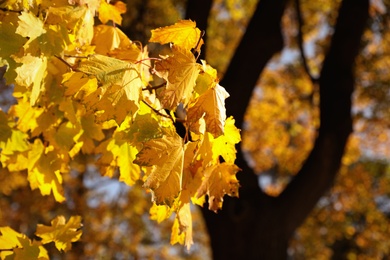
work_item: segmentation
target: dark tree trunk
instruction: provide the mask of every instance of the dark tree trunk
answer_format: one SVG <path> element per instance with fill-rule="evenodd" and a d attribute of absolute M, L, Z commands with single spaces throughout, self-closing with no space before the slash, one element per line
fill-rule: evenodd
<path fill-rule="evenodd" d="M 331 186 L 338 171 L 347 139 L 352 131 L 351 106 L 351 97 L 354 85 L 353 66 L 360 44 L 360 40 L 368 15 L 368 0 L 344 0 L 339 11 L 339 15 L 330 48 L 325 59 L 319 82 L 320 94 L 321 125 L 313 150 L 300 171 L 278 198 L 272 198 L 263 193 L 259 187 L 256 175 L 243 158 L 242 150 L 238 146 L 238 157 L 236 162 L 243 171 L 237 175 L 241 183 L 240 198 L 226 198 L 222 210 L 218 214 L 208 211 L 206 207 L 202 210 L 210 236 L 214 259 L 287 259 L 288 241 L 313 208 L 319 199 Z M 280 22 L 286 4 L 286 0 L 261 0 L 243 38 L 234 55 L 221 84 L 231 93 L 226 103 L 228 114 L 235 116 L 238 127 L 242 125 L 246 109 L 259 76 L 271 57 L 282 49 L 283 45 Z"/>

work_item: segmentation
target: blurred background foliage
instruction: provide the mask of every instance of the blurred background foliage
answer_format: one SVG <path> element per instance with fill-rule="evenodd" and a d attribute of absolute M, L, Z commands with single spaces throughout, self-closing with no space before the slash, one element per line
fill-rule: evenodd
<path fill-rule="evenodd" d="M 343 160 L 343 164 L 334 186 L 319 202 L 316 208 L 297 232 L 290 244 L 289 255 L 296 259 L 383 259 L 390 256 L 390 163 L 390 31 L 389 0 L 371 0 L 370 21 L 364 36 L 361 53 L 357 60 L 353 114 L 354 118 L 354 133 L 351 137 Z M 159 224 L 149 218 L 150 194 L 146 194 L 140 184 L 130 188 L 114 179 L 101 177 L 90 159 L 80 157 L 72 172 L 63 183 L 68 200 L 60 205 L 50 196 L 41 201 L 39 192 L 29 190 L 24 173 L 12 175 L 14 187 L 3 185 L 7 174 L 3 168 L 0 174 L 0 226 L 7 225 L 32 237 L 37 223 L 49 223 L 51 219 L 60 214 L 67 216 L 77 214 L 82 216 L 84 225 L 82 240 L 74 244 L 73 249 L 64 256 L 56 255 L 55 250 L 50 251 L 54 259 L 103 259 L 207 259 L 211 257 L 207 235 L 200 212 L 194 207 L 194 245 L 188 253 L 183 246 L 169 246 L 171 222 L 166 221 Z M 303 24 L 299 24 L 294 0 L 290 2 L 282 21 L 285 44 L 284 50 L 272 59 L 260 77 L 248 109 L 243 130 L 243 143 L 247 159 L 259 175 L 259 184 L 270 195 L 278 195 L 294 174 L 298 171 L 311 149 L 319 124 L 317 76 L 327 48 L 340 1 L 323 0 L 319 1 L 300 0 L 300 6 Z M 206 32 L 206 60 L 219 71 L 221 78 L 257 4 L 257 0 L 214 0 Z M 127 9 L 121 29 L 133 40 L 145 45 L 149 38 L 151 29 L 172 24 L 185 17 L 186 0 L 127 0 Z M 8 97 L 11 86 L 6 87 L 3 81 L 1 88 L 1 105 L 5 110 L 11 101 Z M 299 39 L 300 29 L 303 36 L 303 47 L 307 64 L 306 69 L 302 64 Z M 149 45 L 151 56 L 158 51 L 154 45 Z M 256 59 L 247 61 L 256 67 Z"/>

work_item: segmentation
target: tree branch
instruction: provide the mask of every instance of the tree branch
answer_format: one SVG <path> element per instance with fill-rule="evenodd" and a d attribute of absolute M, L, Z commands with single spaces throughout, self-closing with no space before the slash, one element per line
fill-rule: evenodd
<path fill-rule="evenodd" d="M 231 96 L 226 101 L 226 110 L 236 119 L 236 125 L 240 128 L 243 126 L 245 113 L 251 98 L 253 90 L 257 83 L 259 77 L 266 65 L 273 55 L 282 50 L 283 46 L 283 40 L 280 23 L 286 4 L 286 0 L 261 0 L 258 4 L 244 35 L 233 56 L 222 80 L 221 85 L 225 87 Z M 249 166 L 244 158 L 241 147 L 238 147 L 238 156 L 236 164 L 244 170 L 238 175 L 243 191 L 246 189 L 258 189 L 258 184 L 257 177 Z"/>
<path fill-rule="evenodd" d="M 188 0 L 186 10 L 186 19 L 190 19 L 196 22 L 197 26 L 200 30 L 205 31 L 205 34 L 203 38 L 205 43 L 206 44 L 202 46 L 201 51 L 199 58 L 201 59 L 205 59 L 205 46 L 207 43 L 207 29 L 208 19 L 212 6 L 213 1 L 211 0 Z"/>
<path fill-rule="evenodd" d="M 302 27 L 303 29 L 303 20 L 300 5 L 300 0 L 296 0 L 294 1 L 296 13 L 298 25 L 297 41 L 300 52 L 301 61 L 304 69 L 307 74 L 311 80 L 314 85 L 318 82 L 318 79 L 313 77 L 313 76 L 307 63 L 307 59 L 305 53 L 303 45 L 304 45 Z"/>
<path fill-rule="evenodd" d="M 283 210 L 286 218 L 287 233 L 291 234 L 304 220 L 313 208 L 321 196 L 330 188 L 339 169 L 347 140 L 352 131 L 351 102 L 351 97 L 354 87 L 354 78 L 353 71 L 355 58 L 359 50 L 361 38 L 368 16 L 369 0 L 344 0 L 340 8 L 335 30 L 328 53 L 325 58 L 319 81 L 320 89 L 320 123 L 319 134 L 311 153 L 300 171 L 278 198 L 278 202 Z"/>

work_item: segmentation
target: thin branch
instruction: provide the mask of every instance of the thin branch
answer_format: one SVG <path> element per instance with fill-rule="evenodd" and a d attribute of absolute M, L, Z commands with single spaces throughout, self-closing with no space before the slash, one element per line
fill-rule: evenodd
<path fill-rule="evenodd" d="M 54 55 L 54 57 L 56 57 L 58 59 L 67 66 L 71 69 L 73 70 L 76 69 L 61 57 L 57 55 Z"/>
<path fill-rule="evenodd" d="M 302 30 L 303 26 L 303 21 L 300 4 L 300 0 L 296 0 L 294 1 L 295 5 L 296 13 L 298 24 L 298 29 L 297 40 L 300 52 L 301 61 L 305 71 L 311 80 L 313 84 L 314 84 L 318 83 L 318 79 L 313 77 L 313 76 L 307 63 L 307 59 L 304 51 L 303 44 L 304 46 L 303 38 L 303 34 Z"/>
<path fill-rule="evenodd" d="M 142 91 L 147 91 L 154 90 L 165 87 L 167 83 L 165 82 L 161 84 L 156 86 L 153 86 L 142 88 Z"/>
<path fill-rule="evenodd" d="M 169 119 L 173 121 L 174 123 L 174 119 L 169 115 L 166 115 L 162 113 L 158 110 L 154 108 L 148 103 L 144 100 L 141 101 L 145 104 L 157 114 L 161 116 Z"/>
<path fill-rule="evenodd" d="M 147 60 L 156 60 L 160 61 L 163 59 L 150 57 L 149 58 L 143 59 L 135 62 L 135 64 L 137 64 Z"/>
<path fill-rule="evenodd" d="M 1 11 L 7 12 L 11 12 L 21 14 L 22 12 L 22 10 L 12 10 L 5 8 L 0 8 Z"/>

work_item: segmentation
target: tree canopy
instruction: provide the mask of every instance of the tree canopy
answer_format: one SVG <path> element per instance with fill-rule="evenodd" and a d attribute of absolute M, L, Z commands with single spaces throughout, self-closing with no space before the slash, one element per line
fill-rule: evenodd
<path fill-rule="evenodd" d="M 4 1 L 0 6 L 0 54 L 5 82 L 1 88 L 3 106 L 0 112 L 0 258 L 45 259 L 63 254 L 67 257 L 162 258 L 181 257 L 199 259 L 212 258 L 241 257 L 249 259 L 284 259 L 288 253 L 297 258 L 333 259 L 344 258 L 386 258 L 389 254 L 389 219 L 388 128 L 389 36 L 388 1 L 345 0 L 341 1 L 243 1 L 239 0 L 163 1 L 57 1 Z M 185 246 L 165 246 L 167 242 Z"/>

